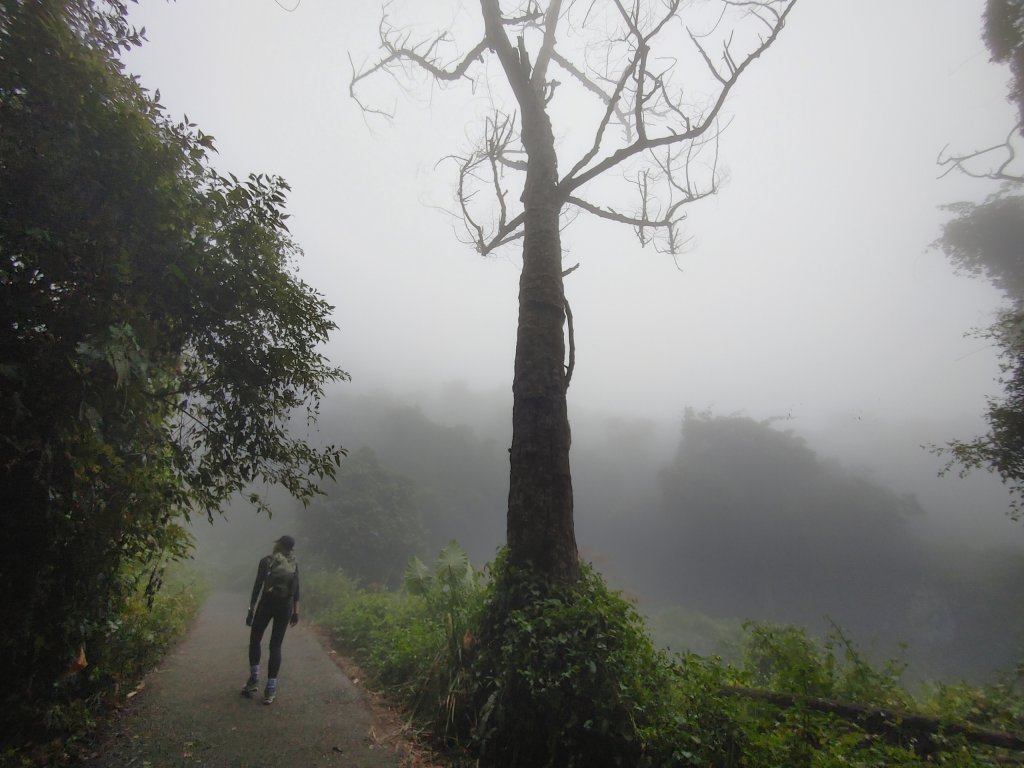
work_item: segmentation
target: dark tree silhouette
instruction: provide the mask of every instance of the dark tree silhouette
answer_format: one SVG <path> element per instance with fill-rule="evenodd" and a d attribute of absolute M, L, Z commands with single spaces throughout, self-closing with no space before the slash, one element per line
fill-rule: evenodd
<path fill-rule="evenodd" d="M 173 122 L 136 80 L 124 73 L 119 56 L 142 38 L 127 22 L 125 2 L 79 0 L 0 2 L 0 381 L 0 490 L 5 528 L 17 537 L 0 563 L 0 578 L 7 592 L 0 638 L 0 749 L 61 730 L 73 699 L 90 697 L 109 671 L 95 665 L 85 675 L 72 674 L 116 633 L 117 614 L 145 564 L 157 587 L 161 558 L 186 554 L 189 538 L 181 523 L 192 515 L 212 516 L 234 495 L 259 483 L 279 483 L 300 498 L 313 496 L 316 479 L 332 474 L 343 452 L 332 447 L 318 450 L 289 432 L 297 411 L 315 417 L 325 382 L 348 378 L 317 351 L 333 328 L 330 305 L 294 275 L 292 263 L 298 252 L 285 227 L 286 183 L 277 177 L 223 178 L 208 163 L 213 141 L 190 124 Z"/>
<path fill-rule="evenodd" d="M 1024 171 L 1018 155 L 1024 117 L 1024 3 L 1019 0 L 988 0 L 983 17 L 983 37 L 995 63 L 1009 63 L 1011 74 L 1007 96 L 1018 112 L 1018 121 L 1001 143 L 971 152 L 949 155 L 943 152 L 938 161 L 945 169 L 943 175 L 954 172 L 998 182 L 1000 187 L 982 204 L 962 202 L 947 207 L 954 213 L 935 245 L 943 250 L 952 263 L 965 274 L 984 277 L 1003 292 L 1008 304 L 995 323 L 978 333 L 1000 349 L 1003 394 L 989 398 L 986 413 L 988 433 L 969 440 L 954 440 L 932 450 L 949 457 L 944 473 L 958 467 L 962 475 L 980 468 L 999 475 L 1011 494 L 1009 513 L 1012 519 L 1021 519 L 1024 494 L 1024 309 L 1024 197 L 1020 193 Z"/>

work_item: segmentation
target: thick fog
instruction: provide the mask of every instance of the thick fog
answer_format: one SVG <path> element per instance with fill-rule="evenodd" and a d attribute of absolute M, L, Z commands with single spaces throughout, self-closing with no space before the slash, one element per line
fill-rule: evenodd
<path fill-rule="evenodd" d="M 962 153 L 1000 142 L 1016 119 L 1005 99 L 1008 71 L 992 64 L 980 36 L 982 0 L 895 0 L 884 2 L 806 1 L 798 4 L 777 44 L 752 66 L 727 105 L 719 153 L 727 175 L 718 196 L 692 205 L 686 229 L 693 242 L 678 260 L 641 248 L 630 230 L 580 216 L 565 232 L 566 264 L 581 264 L 565 281 L 575 321 L 576 367 L 569 393 L 578 532 L 581 548 L 609 578 L 661 616 L 674 604 L 716 619 L 745 618 L 760 604 L 767 618 L 813 622 L 827 614 L 869 636 L 879 616 L 878 636 L 891 640 L 905 629 L 892 618 L 911 609 L 923 631 L 910 640 L 937 650 L 921 670 L 980 675 L 985 665 L 962 657 L 968 643 L 990 642 L 976 656 L 1009 662 L 1024 642 L 1000 591 L 1020 568 L 1024 528 L 1006 518 L 1007 495 L 991 476 L 937 478 L 942 461 L 921 447 L 982 432 L 985 398 L 999 392 L 996 350 L 968 332 L 991 324 L 1002 297 L 986 282 L 957 275 L 932 244 L 947 217 L 943 204 L 984 198 L 994 187 L 953 174 L 941 179 L 936 159 L 945 146 Z M 351 65 L 376 57 L 378 2 L 178 0 L 175 4 L 145 0 L 131 13 L 150 41 L 127 62 L 174 116 L 185 115 L 216 139 L 221 171 L 279 173 L 291 183 L 290 230 L 306 253 L 298 272 L 334 306 L 338 326 L 327 352 L 353 379 L 331 391 L 317 440 L 373 449 L 381 464 L 413 480 L 432 546 L 458 537 L 478 561 L 488 559 L 503 537 L 519 257 L 515 246 L 486 260 L 458 241 L 450 210 L 455 177 L 443 157 L 462 148 L 477 106 L 467 88 L 430 86 L 394 101 L 393 121 L 364 116 L 347 94 Z M 873 532 L 823 529 L 809 539 L 808 563 L 822 555 L 822 542 L 840 538 L 881 561 L 849 560 L 849 592 L 834 583 L 800 615 L 787 598 L 749 593 L 746 605 L 730 604 L 744 589 L 699 581 L 662 547 L 685 538 L 669 520 L 673 494 L 694 484 L 670 477 L 687 409 L 736 419 L 737 430 L 772 419 L 770 430 L 805 442 L 807 455 L 778 438 L 816 479 L 815 493 L 851 488 L 858 478 L 885 499 L 912 496 L 920 510 Z M 235 582 L 283 527 L 300 524 L 291 502 L 279 498 L 274 521 L 253 521 L 249 509 L 234 508 L 207 543 Z M 430 1 L 441 26 L 453 21 L 473 35 L 472 3 Z M 855 585 L 854 574 L 873 569 L 892 580 Z M 972 622 L 989 634 L 986 642 L 961 630 Z M 734 544 L 754 535 L 741 526 L 727 535 Z M 972 615 L 964 606 L 986 602 L 992 614 Z M 977 592 L 960 594 L 954 585 L 971 582 Z M 258 535 L 242 543 L 240 528 Z"/>

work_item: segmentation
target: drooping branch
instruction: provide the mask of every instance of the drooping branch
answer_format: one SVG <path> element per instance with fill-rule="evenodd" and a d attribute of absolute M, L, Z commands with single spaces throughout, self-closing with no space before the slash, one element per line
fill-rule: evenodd
<path fill-rule="evenodd" d="M 573 318 L 569 302 L 567 297 L 564 297 L 564 308 L 567 322 L 568 354 L 564 384 L 565 389 L 568 390 L 575 366 L 575 342 Z M 562 271 L 562 278 L 564 278 L 578 269 L 581 265 L 578 263 Z"/>

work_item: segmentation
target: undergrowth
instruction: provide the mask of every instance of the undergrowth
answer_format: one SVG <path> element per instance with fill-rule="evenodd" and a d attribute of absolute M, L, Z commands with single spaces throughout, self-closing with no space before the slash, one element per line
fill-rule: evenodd
<path fill-rule="evenodd" d="M 901 683 L 904 665 L 897 658 L 881 665 L 869 663 L 837 625 L 821 640 L 796 627 L 745 624 L 739 657 L 730 664 L 713 655 L 669 654 L 655 648 L 636 609 L 586 566 L 576 585 L 552 588 L 528 573 L 509 568 L 501 555 L 487 572 L 476 572 L 454 543 L 443 551 L 432 569 L 415 560 L 406 572 L 406 588 L 399 592 L 368 591 L 341 573 L 311 575 L 304 591 L 307 608 L 343 651 L 357 660 L 379 686 L 440 744 L 463 750 L 484 767 L 570 768 L 711 766 L 716 768 L 935 766 L 974 768 L 1022 764 L 1023 754 L 967 742 L 964 737 L 903 728 L 900 713 L 915 713 L 941 724 L 954 724 L 1024 734 L 1023 668 L 991 687 L 933 684 L 915 698 Z M 867 713 L 861 720 L 820 711 L 815 702 L 852 704 Z"/>
<path fill-rule="evenodd" d="M 458 742 L 452 725 L 463 701 L 469 650 L 473 644 L 473 634 L 482 604 L 485 575 L 474 570 L 464 552 L 454 543 L 442 550 L 432 571 L 415 558 L 405 573 L 405 588 L 399 592 L 365 589 L 341 571 L 314 573 L 304 578 L 304 604 L 315 622 L 325 628 L 334 642 L 372 675 L 377 686 L 408 709 L 412 717 L 436 733 L 439 741 Z"/>
<path fill-rule="evenodd" d="M 21 766 L 62 765 L 75 758 L 81 746 L 95 729 L 131 695 L 140 681 L 174 643 L 182 637 L 208 594 L 208 584 L 198 570 L 189 563 L 177 562 L 169 565 L 163 573 L 155 574 L 149 569 L 126 569 L 120 576 L 125 587 L 115 616 L 89 644 L 78 649 L 77 658 L 57 684 L 61 691 L 43 711 L 35 713 L 42 738 L 10 748 L 0 755 L 0 766 Z"/>

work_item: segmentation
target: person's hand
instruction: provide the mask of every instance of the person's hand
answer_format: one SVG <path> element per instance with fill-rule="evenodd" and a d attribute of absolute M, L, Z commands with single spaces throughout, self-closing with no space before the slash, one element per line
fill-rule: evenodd
<path fill-rule="evenodd" d="M 247 627 L 251 627 L 253 623 L 254 617 L 254 609 L 251 605 L 248 610 L 245 622 Z"/>
<path fill-rule="evenodd" d="M 298 612 L 295 612 L 291 615 L 289 624 L 293 627 L 297 624 L 299 620 L 299 616 Z"/>

